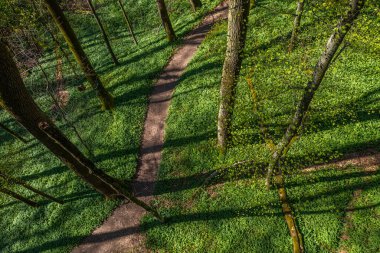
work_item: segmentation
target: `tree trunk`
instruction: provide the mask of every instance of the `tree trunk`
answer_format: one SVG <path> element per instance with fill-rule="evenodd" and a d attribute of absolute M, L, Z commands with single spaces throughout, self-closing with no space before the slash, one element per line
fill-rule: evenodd
<path fill-rule="evenodd" d="M 59 49 L 64 56 L 70 66 L 70 67 L 73 72 L 75 76 L 79 76 L 78 75 L 76 71 L 74 66 L 70 60 L 68 55 L 64 49 L 61 45 L 57 38 L 56 38 L 54 34 L 50 29 L 46 23 L 46 28 L 48 33 L 50 36 L 52 40 L 55 44 L 58 49 L 59 47 Z"/>
<path fill-rule="evenodd" d="M 176 36 L 171 23 L 167 10 L 164 0 L 156 0 L 160 16 L 169 42 L 176 40 Z"/>
<path fill-rule="evenodd" d="M 124 189 L 119 180 L 113 178 L 97 168 L 94 163 L 82 154 L 76 146 L 67 139 L 41 109 L 37 105 L 29 94 L 23 82 L 15 64 L 9 54 L 4 45 L 0 42 L 0 62 L 2 62 L 2 68 L 0 68 L 0 96 L 2 100 L 4 108 L 21 124 L 67 166 L 96 190 L 108 198 L 115 198 L 128 199 L 155 215 L 158 219 L 162 220 L 161 216 L 151 207 L 138 199 Z"/>
<path fill-rule="evenodd" d="M 4 178 L 6 181 L 20 185 L 27 189 L 28 189 L 33 192 L 44 197 L 60 204 L 64 204 L 62 203 L 64 202 L 54 197 L 39 190 L 26 183 L 25 181 L 15 178 L 11 177 L 0 171 L 0 177 Z"/>
<path fill-rule="evenodd" d="M 23 143 L 27 143 L 27 140 L 26 140 L 14 131 L 10 129 L 6 126 L 4 124 L 0 123 L 0 128 L 1 128 L 7 132 L 15 138 L 23 142 Z"/>
<path fill-rule="evenodd" d="M 61 44 L 58 40 L 54 34 L 54 32 L 50 29 L 49 25 L 49 21 L 48 17 L 45 16 L 43 10 L 42 12 L 42 8 L 38 8 L 36 3 L 35 0 L 33 0 L 31 1 L 33 9 L 33 10 L 41 16 L 41 17 L 39 20 L 41 24 L 46 30 L 47 34 L 48 33 L 52 40 L 55 44 L 60 50 L 65 57 L 73 72 L 76 77 L 77 75 L 75 68 L 69 58 L 68 55 L 61 45 Z"/>
<path fill-rule="evenodd" d="M 300 233 L 297 225 L 295 215 L 294 217 L 293 212 L 287 196 L 284 179 L 282 174 L 280 174 L 276 176 L 276 183 L 278 190 L 278 194 L 285 220 L 287 224 L 290 235 L 292 239 L 293 245 L 293 253 L 304 253 L 304 246 L 302 237 L 301 233 Z"/>
<path fill-rule="evenodd" d="M 34 207 L 38 207 L 38 203 L 37 203 L 26 198 L 10 190 L 0 187 L 0 192 L 1 192 L 14 198 L 30 206 Z"/>
<path fill-rule="evenodd" d="M 92 0 L 87 0 L 87 1 L 92 13 L 95 18 L 100 30 L 101 30 L 102 35 L 107 48 L 115 65 L 119 65 L 119 63 L 114 53 L 107 35 L 105 31 L 104 27 L 99 17 L 96 12 L 96 11 L 92 2 Z"/>
<path fill-rule="evenodd" d="M 202 7 L 202 2 L 199 0 L 189 0 L 190 3 L 192 7 L 193 11 L 195 11 L 200 8 Z"/>
<path fill-rule="evenodd" d="M 132 25 L 128 17 L 124 7 L 121 1 L 122 0 L 118 0 L 119 5 L 123 13 L 124 18 L 130 33 L 132 37 L 135 44 L 137 45 L 138 43 L 133 30 Z"/>
<path fill-rule="evenodd" d="M 234 102 L 235 88 L 240 71 L 243 55 L 243 51 L 245 43 L 247 26 L 250 4 L 250 0 L 229 0 L 228 26 L 227 43 L 227 48 L 224 62 L 220 92 L 220 105 L 218 119 L 218 146 L 221 148 L 222 152 L 226 152 L 227 141 L 230 129 L 232 113 Z"/>
<path fill-rule="evenodd" d="M 293 139 L 296 137 L 298 132 L 299 132 L 307 111 L 316 91 L 321 83 L 327 71 L 334 56 L 349 30 L 350 30 L 355 20 L 358 16 L 365 3 L 365 0 L 351 0 L 351 8 L 338 24 L 328 41 L 324 51 L 314 69 L 312 80 L 307 85 L 304 91 L 302 98 L 297 106 L 296 111 L 293 116 L 292 121 L 288 127 L 281 141 L 277 145 L 275 151 L 272 156 L 272 159 L 268 166 L 266 181 L 266 185 L 269 190 L 271 184 L 273 171 L 286 150 L 289 149 Z"/>
<path fill-rule="evenodd" d="M 97 95 L 101 101 L 103 109 L 109 110 L 113 108 L 113 98 L 104 87 L 102 83 L 82 48 L 73 30 L 68 22 L 56 0 L 44 0 L 50 13 L 63 35 L 66 41 L 76 60 L 82 69 L 91 85 L 96 91 Z"/>
<path fill-rule="evenodd" d="M 293 49 L 300 29 L 301 18 L 303 13 L 305 0 L 298 0 L 297 4 L 297 8 L 295 17 L 293 27 L 292 33 L 290 41 L 288 48 L 288 52 L 292 52 Z"/>

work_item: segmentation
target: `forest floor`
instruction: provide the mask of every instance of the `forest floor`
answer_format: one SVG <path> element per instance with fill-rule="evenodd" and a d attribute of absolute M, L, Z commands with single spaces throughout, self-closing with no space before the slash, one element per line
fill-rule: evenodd
<path fill-rule="evenodd" d="M 207 14 L 199 26 L 194 29 L 183 39 L 182 44 L 172 55 L 171 59 L 158 78 L 154 85 L 154 88 L 149 99 L 148 111 L 145 121 L 141 144 L 139 159 L 139 164 L 133 185 L 133 191 L 135 196 L 148 203 L 153 200 L 154 186 L 156 181 L 161 160 L 162 149 L 164 144 L 165 124 L 172 95 L 178 81 L 197 49 L 204 39 L 207 33 L 216 22 L 227 18 L 228 7 L 225 1 L 223 2 L 211 12 Z M 145 252 L 149 251 L 145 247 L 145 239 L 139 227 L 141 218 L 147 213 L 144 209 L 130 202 L 121 206 L 114 210 L 110 217 L 76 248 L 71 253 L 134 252 Z"/>
<path fill-rule="evenodd" d="M 112 46 L 121 64 L 117 67 L 112 62 L 93 17 L 84 13 L 66 13 L 86 52 L 107 89 L 111 92 L 115 99 L 115 108 L 112 114 L 102 111 L 95 93 L 82 75 L 76 77 L 63 57 L 62 75 L 65 89 L 69 94 L 68 104 L 64 108 L 68 119 L 74 123 L 84 141 L 94 154 L 93 159 L 97 166 L 113 176 L 128 183 L 132 180 L 136 172 L 141 139 L 148 106 L 148 98 L 152 90 L 152 85 L 167 64 L 173 52 L 181 42 L 184 36 L 200 23 L 205 14 L 215 8 L 221 2 L 217 0 L 205 0 L 202 8 L 193 13 L 188 0 L 172 0 L 166 1 L 175 31 L 179 39 L 176 43 L 168 43 L 158 15 L 156 3 L 150 0 L 142 0 L 128 8 L 128 14 L 133 23 L 138 42 L 136 46 L 130 37 L 121 12 L 118 6 L 108 1 L 98 11 L 110 37 Z M 5 195 L 0 195 L 0 225 L 4 228 L 1 233 L 0 252 L 69 252 L 95 230 L 121 203 L 117 201 L 104 201 L 103 197 L 88 186 L 42 146 L 4 111 L 0 111 L 0 121 L 30 141 L 26 144 L 15 140 L 5 132 L 0 131 L 0 169 L 13 176 L 24 180 L 33 186 L 63 200 L 65 204 L 61 205 L 47 201 L 26 190 L 14 185 L 5 186 L 39 203 L 39 208 L 31 208 Z M 51 110 L 52 102 L 46 91 L 46 79 L 37 67 L 31 70 L 25 81 L 31 94 L 40 107 L 52 117 L 56 114 Z M 56 79 L 57 57 L 52 47 L 40 61 L 51 82 L 51 88 L 57 88 Z M 58 116 L 55 122 L 59 127 L 84 153 L 88 153 L 70 127 Z M 88 89 L 79 93 L 77 87 L 84 84 Z M 75 72 L 81 73 L 78 67 Z M 70 54 L 71 62 L 75 62 Z"/>
<path fill-rule="evenodd" d="M 87 82 L 71 75 L 64 60 L 62 73 L 70 99 L 65 109 L 94 153 L 94 160 L 98 166 L 117 178 L 130 182 L 136 173 L 139 153 L 162 151 L 160 167 L 154 189 L 154 204 L 168 220 L 162 224 L 149 214 L 143 217 L 140 227 L 118 230 L 94 237 L 88 236 L 106 220 L 121 203 L 117 201 L 106 201 L 80 180 L 34 140 L 25 145 L 0 132 L 0 168 L 65 201 L 64 206 L 47 202 L 26 191 L 9 186 L 40 204 L 40 208 L 30 208 L 5 196 L 0 196 L 1 235 L 0 252 L 68 252 L 85 239 L 100 243 L 137 232 L 141 236 L 134 250 L 161 252 L 233 252 L 278 253 L 291 252 L 292 244 L 276 191 L 265 189 L 262 170 L 270 159 L 270 152 L 260 133 L 259 122 L 264 124 L 276 143 L 281 138 L 303 90 L 311 75 L 316 62 L 341 14 L 346 11 L 346 1 L 308 2 L 302 21 L 302 26 L 295 50 L 290 55 L 287 51 L 296 4 L 293 0 L 257 1 L 250 13 L 245 56 L 237 88 L 231 135 L 227 154 L 221 155 L 216 146 L 217 121 L 221 75 L 226 46 L 227 21 L 222 21 L 214 26 L 200 45 L 176 84 L 171 100 L 165 126 L 165 141 L 157 140 L 159 145 L 146 150 L 140 148 L 152 85 L 165 67 L 174 51 L 182 41 L 171 44 L 167 43 L 153 1 L 141 0 L 130 8 L 131 20 L 135 21 L 139 46 L 133 44 L 125 27 L 121 25 L 118 9 L 100 8 L 99 13 L 105 20 L 112 38 L 111 42 L 121 63 L 120 67 L 115 67 L 108 55 L 94 22 L 89 15 L 70 14 L 69 18 L 94 65 L 107 87 L 115 97 L 116 107 L 113 114 L 102 113 L 92 90 L 78 92 L 76 86 Z M 348 43 L 331 66 L 315 96 L 301 134 L 290 150 L 284 163 L 288 196 L 308 253 L 376 253 L 380 252 L 380 172 L 378 168 L 380 137 L 380 91 L 379 86 L 380 46 L 377 32 L 380 28 L 380 17 L 370 8 L 365 8 L 357 23 L 344 40 Z M 193 14 L 187 0 L 166 0 L 176 33 L 182 38 L 200 22 L 204 15 L 221 2 L 216 0 L 203 0 L 203 8 Z M 49 111 L 51 102 L 46 95 L 41 76 L 37 70 L 29 76 L 28 88 L 43 110 Z M 258 169 L 251 173 L 252 166 L 240 166 L 229 170 L 224 177 L 213 180 L 204 186 L 204 181 L 216 169 L 247 160 L 256 162 Z M 53 80 L 55 77 L 56 57 L 51 53 L 41 61 Z M 32 138 L 4 113 L 0 111 L 0 120 L 27 138 Z M 81 145 L 67 125 L 57 119 L 58 126 L 82 149 Z M 251 81 L 257 94 L 255 111 L 247 81 Z M 127 204 L 116 210 L 128 213 Z M 141 196 L 147 200 L 152 196 Z"/>

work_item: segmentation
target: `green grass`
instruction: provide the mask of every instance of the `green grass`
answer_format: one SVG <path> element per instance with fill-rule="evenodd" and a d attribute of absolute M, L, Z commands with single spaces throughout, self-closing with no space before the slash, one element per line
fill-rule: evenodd
<path fill-rule="evenodd" d="M 260 135 L 258 124 L 258 114 L 254 113 L 249 90 L 244 78 L 251 78 L 259 97 L 258 109 L 272 136 L 278 140 L 284 132 L 303 89 L 310 77 L 314 66 L 335 24 L 346 6 L 344 1 L 339 1 L 339 7 L 331 8 L 331 1 L 308 7 L 303 18 L 303 24 L 298 47 L 290 56 L 286 52 L 292 25 L 292 14 L 295 8 L 295 1 L 258 1 L 258 6 L 251 11 L 245 58 L 237 91 L 231 142 L 226 156 L 221 155 L 216 148 L 216 124 L 218 109 L 219 89 L 226 39 L 226 22 L 216 26 L 208 36 L 188 67 L 175 91 L 167 123 L 165 147 L 156 192 L 158 205 L 169 220 L 167 224 L 161 225 L 148 216 L 144 222 L 148 248 L 163 252 L 291 252 L 291 241 L 274 191 L 266 192 L 260 178 L 236 180 L 232 173 L 230 180 L 216 184 L 204 190 L 198 190 L 208 171 L 242 160 L 251 159 L 266 164 L 269 159 L 269 152 Z M 375 3 L 371 1 L 372 7 L 365 9 L 357 24 L 346 39 L 350 44 L 330 68 L 311 106 L 311 112 L 305 123 L 305 130 L 289 152 L 287 163 L 293 169 L 330 160 L 351 152 L 377 147 L 380 139 L 379 131 L 380 123 L 378 116 L 380 108 L 378 86 L 380 79 L 378 72 L 380 43 L 373 29 L 379 29 L 379 17 L 370 13 Z M 337 171 L 330 169 L 306 176 L 290 177 L 287 182 L 289 194 L 305 242 L 306 252 L 333 252 L 338 250 L 345 211 L 354 190 L 365 186 L 364 175 L 355 169 Z M 346 243 L 357 244 L 368 252 L 377 252 L 376 247 L 378 240 L 376 225 L 365 225 L 377 217 L 375 209 L 366 204 L 362 219 L 357 215 L 358 227 L 371 229 L 371 245 L 366 244 L 361 238 L 366 234 L 353 231 L 353 237 Z M 379 195 L 374 194 L 373 204 Z M 366 215 L 371 219 L 364 223 Z"/>
<path fill-rule="evenodd" d="M 116 107 L 112 115 L 100 110 L 99 102 L 91 88 L 82 93 L 76 90 L 76 86 L 85 80 L 81 77 L 76 79 L 65 64 L 64 74 L 66 88 L 70 91 L 70 103 L 66 108 L 69 118 L 74 122 L 83 138 L 93 150 L 97 166 L 113 176 L 123 180 L 131 179 L 135 172 L 140 141 L 147 104 L 147 100 L 153 81 L 164 67 L 176 45 L 168 45 L 159 19 L 154 1 L 142 0 L 137 3 L 129 3 L 129 16 L 134 23 L 139 45 L 135 46 L 130 39 L 121 14 L 116 7 L 109 4 L 99 9 L 99 13 L 111 36 L 112 45 L 122 64 L 118 68 L 113 65 L 99 34 L 94 20 L 90 15 L 76 14 L 69 14 L 69 19 L 78 35 L 89 58 L 100 75 L 106 87 L 115 97 Z M 34 209 L 0 194 L 1 237 L 0 252 L 68 252 L 104 220 L 120 202 L 114 201 L 106 201 L 98 194 L 86 185 L 18 125 L 4 112 L 0 112 L 0 120 L 30 140 L 26 145 L 14 140 L 4 132 L 0 131 L 0 168 L 15 176 L 23 179 L 34 186 L 65 201 L 64 205 L 46 202 L 42 199 L 16 186 L 8 186 L 14 190 L 38 201 L 42 206 Z M 180 1 L 167 1 L 174 27 L 177 33 L 181 37 L 200 21 L 201 17 L 219 2 L 215 0 L 204 1 L 204 8 L 193 14 L 187 0 Z M 35 67 L 26 82 L 33 96 L 41 107 L 48 112 L 52 103 L 45 94 L 45 84 L 40 72 Z M 41 61 L 50 78 L 54 78 L 55 64 L 55 56 L 48 52 Z M 61 121 L 56 121 L 60 128 L 77 145 L 84 150 L 71 130 Z"/>

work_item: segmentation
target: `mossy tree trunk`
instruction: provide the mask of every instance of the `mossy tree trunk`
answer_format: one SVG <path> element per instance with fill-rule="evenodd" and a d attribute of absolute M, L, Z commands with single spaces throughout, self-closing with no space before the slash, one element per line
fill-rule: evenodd
<path fill-rule="evenodd" d="M 44 0 L 47 6 L 49 12 L 53 18 L 54 22 L 56 23 L 64 37 L 66 41 L 76 60 L 85 74 L 86 77 L 92 86 L 96 91 L 97 95 L 101 101 L 102 107 L 107 110 L 111 110 L 113 107 L 113 98 L 110 93 L 106 90 L 88 58 L 80 44 L 74 32 L 69 23 L 64 15 L 62 10 L 56 1 L 57 0 Z"/>
<path fill-rule="evenodd" d="M 156 0 L 159 12 L 160 17 L 166 33 L 167 35 L 168 41 L 171 42 L 177 39 L 171 23 L 167 10 L 164 0 Z"/>
<path fill-rule="evenodd" d="M 123 5 L 121 0 L 117 0 L 121 10 L 122 10 L 124 18 L 130 33 L 135 44 L 137 45 L 138 43 L 134 33 L 132 25 L 130 21 Z"/>
<path fill-rule="evenodd" d="M 77 76 L 76 70 L 71 61 L 68 55 L 57 38 L 52 30 L 49 25 L 49 21 L 48 17 L 45 16 L 43 11 L 42 8 L 39 8 L 34 0 L 31 1 L 33 9 L 33 10 L 41 16 L 38 20 L 42 26 L 46 29 L 46 31 L 49 35 L 54 43 L 60 50 L 65 57 L 69 65 L 75 76 Z"/>
<path fill-rule="evenodd" d="M 37 105 L 29 94 L 23 82 L 15 64 L 4 44 L 0 42 L 0 61 L 3 65 L 0 69 L 0 98 L 2 99 L 3 107 L 38 140 L 67 166 L 96 190 L 108 198 L 113 198 L 128 199 L 150 212 L 158 218 L 162 219 L 156 210 L 135 197 L 129 192 L 124 189 L 120 181 L 110 176 L 97 168 L 93 162 L 83 155 L 77 147 L 67 139 L 48 117 Z"/>
<path fill-rule="evenodd" d="M 243 51 L 245 43 L 248 18 L 250 6 L 250 0 L 230 0 L 229 3 L 228 24 L 227 47 L 223 68 L 221 85 L 220 90 L 220 103 L 218 119 L 218 145 L 221 149 L 225 153 L 227 146 L 227 142 L 230 129 L 233 106 L 234 106 L 235 88 L 240 71 L 243 55 Z"/>
<path fill-rule="evenodd" d="M 300 29 L 300 25 L 302 16 L 304 9 L 304 4 L 306 0 L 298 0 L 297 5 L 296 13 L 293 25 L 293 28 L 291 37 L 288 48 L 288 52 L 292 52 L 294 48 L 297 38 Z"/>
<path fill-rule="evenodd" d="M 193 11 L 195 11 L 200 8 L 202 7 L 202 2 L 199 0 L 189 0 L 190 3 L 192 7 Z"/>
<path fill-rule="evenodd" d="M 276 182 L 278 194 L 284 216 L 284 218 L 288 227 L 289 232 L 292 239 L 293 245 L 293 253 L 303 253 L 305 252 L 304 248 L 303 239 L 301 234 L 297 225 L 295 216 L 293 214 L 292 208 L 289 202 L 289 200 L 287 196 L 287 191 L 286 191 L 284 178 L 282 174 L 280 174 L 276 176 Z"/>
<path fill-rule="evenodd" d="M 302 97 L 298 104 L 292 120 L 280 142 L 277 145 L 273 153 L 272 158 L 268 166 L 266 181 L 267 188 L 269 189 L 271 185 L 273 172 L 276 168 L 279 161 L 287 149 L 289 149 L 293 139 L 298 135 L 303 121 L 316 91 L 320 85 L 328 69 L 333 58 L 348 32 L 351 28 L 355 20 L 358 16 L 365 3 L 365 0 L 351 0 L 351 8 L 345 16 L 341 19 L 328 40 L 324 50 L 317 63 L 314 69 L 312 80 L 308 82 L 307 86 L 306 86 Z"/>
<path fill-rule="evenodd" d="M 117 58 L 114 53 L 108 37 L 103 25 L 98 15 L 92 2 L 92 0 L 87 0 L 87 2 L 95 19 L 102 34 L 104 41 L 113 61 L 115 65 L 119 65 L 118 59 Z"/>

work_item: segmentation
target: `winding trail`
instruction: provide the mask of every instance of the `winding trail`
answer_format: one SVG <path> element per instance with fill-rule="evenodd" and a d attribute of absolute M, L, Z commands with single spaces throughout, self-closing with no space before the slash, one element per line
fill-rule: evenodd
<path fill-rule="evenodd" d="M 147 203 L 153 199 L 154 189 L 160 163 L 165 134 L 164 129 L 169 107 L 174 89 L 179 79 L 193 56 L 211 28 L 218 21 L 227 18 L 228 6 L 226 2 L 222 2 L 211 12 L 206 15 L 198 27 L 194 29 L 184 38 L 182 46 L 176 50 L 176 51 L 154 85 L 153 91 L 149 98 L 148 112 L 145 121 L 139 160 L 137 171 L 133 185 L 134 194 Z M 71 253 L 86 253 L 149 252 L 145 247 L 144 237 L 139 228 L 141 218 L 147 213 L 143 209 L 131 203 L 126 203 L 115 209 L 109 218 L 78 246 Z"/>

